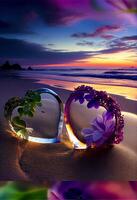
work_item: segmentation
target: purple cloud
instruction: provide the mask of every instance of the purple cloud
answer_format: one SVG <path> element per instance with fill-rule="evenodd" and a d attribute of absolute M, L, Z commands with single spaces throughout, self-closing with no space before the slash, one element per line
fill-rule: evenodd
<path fill-rule="evenodd" d="M 74 0 L 19 0 L 8 0 L 4 1 L 0 1 L 0 19 L 6 19 L 5 25 L 4 22 L 0 29 L 0 33 L 11 33 L 16 32 L 18 33 L 26 31 L 26 30 L 32 22 L 36 20 L 40 20 L 46 24 L 50 26 L 63 26 L 74 23 L 81 20 L 90 19 L 98 20 L 101 21 L 109 19 L 116 21 L 119 19 L 118 23 L 124 22 L 122 18 L 120 21 L 121 16 L 114 12 L 115 8 L 120 10 L 124 8 L 128 8 L 129 14 L 136 11 L 137 7 L 135 3 L 137 0 L 121 0 L 117 1 L 111 0 L 78 0 L 80 1 Z M 90 37 L 90 34 L 93 34 L 93 38 L 95 33 L 85 33 L 80 37 Z M 106 31 L 104 36 L 102 32 L 101 37 L 107 38 L 114 37 L 111 35 L 106 35 Z M 100 30 L 97 30 L 97 34 L 98 36 Z M 24 27 L 23 29 L 22 31 L 22 27 Z"/>
<path fill-rule="evenodd" d="M 107 40 L 109 39 L 109 40 L 114 38 L 116 36 L 109 34 L 105 34 L 107 35 L 101 35 L 101 38 L 103 38 Z"/>
<path fill-rule="evenodd" d="M 107 42 L 107 47 L 110 48 L 117 48 L 121 49 L 121 48 L 123 49 L 128 49 L 126 50 L 131 49 L 137 50 L 137 46 L 136 39 L 137 41 L 137 36 L 126 36 L 124 37 L 115 39 Z"/>
<path fill-rule="evenodd" d="M 77 1 L 69 0 L 29 0 L 30 1 L 24 0 L 19 0 L 21 1 L 15 0 L 8 0 L 4 1 L 0 1 L 0 15 L 5 16 L 7 17 L 9 21 L 14 21 L 16 20 L 17 22 L 25 25 L 34 20 L 39 19 L 51 26 L 64 25 L 70 24 L 83 19 L 89 18 L 91 12 L 89 0 L 81 0 Z M 8 18 L 6 13 L 8 13 L 9 18 Z"/>
<path fill-rule="evenodd" d="M 97 37 L 101 37 L 106 39 L 110 39 L 114 37 L 114 36 L 107 33 L 114 32 L 121 30 L 121 27 L 117 25 L 106 25 L 101 27 L 100 27 L 95 30 L 94 32 L 90 33 L 82 32 L 84 33 L 75 33 L 71 35 L 72 37 L 79 38 L 88 38 Z"/>

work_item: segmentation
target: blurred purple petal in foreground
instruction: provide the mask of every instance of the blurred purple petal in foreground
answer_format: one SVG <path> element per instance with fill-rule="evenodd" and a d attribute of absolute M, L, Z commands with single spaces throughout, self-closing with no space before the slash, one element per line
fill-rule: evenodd
<path fill-rule="evenodd" d="M 112 200 L 137 200 L 137 182 L 120 182 L 108 181 L 92 182 L 88 182 L 68 181 L 64 181 L 62 182 L 58 182 L 49 190 L 48 195 L 48 199 L 51 200 Z"/>

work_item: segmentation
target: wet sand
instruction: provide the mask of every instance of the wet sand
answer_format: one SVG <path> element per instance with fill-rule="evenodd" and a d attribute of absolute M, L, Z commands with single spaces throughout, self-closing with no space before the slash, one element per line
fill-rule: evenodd
<path fill-rule="evenodd" d="M 103 151 L 95 156 L 93 152 L 89 151 L 72 150 L 63 144 L 41 144 L 30 142 L 25 142 L 14 137 L 7 131 L 8 127 L 4 119 L 3 114 L 3 107 L 6 101 L 10 98 L 14 96 L 23 96 L 27 89 L 35 89 L 43 87 L 46 87 L 46 85 L 36 83 L 32 80 L 26 80 L 20 79 L 13 77 L 9 77 L 3 76 L 0 80 L 0 90 L 1 94 L 0 101 L 0 112 L 1 110 L 0 119 L 0 180 L 21 180 L 43 182 L 55 180 L 121 180 L 126 181 L 133 180 L 137 180 L 137 101 L 129 100 L 121 96 L 116 95 L 112 95 L 121 105 L 125 120 L 125 134 L 124 141 L 120 145 L 116 145 L 112 148 L 108 150 Z M 54 88 L 55 93 L 56 91 L 61 97 L 64 103 L 71 92 L 64 89 Z M 53 89 L 53 88 L 48 86 L 49 88 Z M 130 93 L 130 87 L 129 90 Z"/>

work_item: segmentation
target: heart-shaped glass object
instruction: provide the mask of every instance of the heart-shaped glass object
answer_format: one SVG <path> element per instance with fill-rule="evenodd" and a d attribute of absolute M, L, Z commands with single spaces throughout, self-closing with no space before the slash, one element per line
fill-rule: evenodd
<path fill-rule="evenodd" d="M 66 103 L 65 108 L 65 119 L 68 135 L 75 148 L 80 149 L 84 149 L 89 147 L 94 148 L 99 147 L 103 145 L 108 145 L 121 142 L 123 139 L 123 132 L 124 122 L 122 114 L 121 116 L 120 108 L 116 101 L 109 96 L 106 92 L 101 91 L 97 91 L 92 88 L 88 86 L 81 86 L 77 88 L 72 92 Z"/>
<path fill-rule="evenodd" d="M 45 88 L 41 89 L 35 90 L 30 90 L 25 94 L 24 98 L 14 97 L 12 98 L 6 103 L 5 108 L 5 116 L 8 120 L 10 126 L 13 132 L 18 136 L 25 139 L 36 142 L 43 143 L 54 143 L 59 141 L 59 137 L 62 132 L 63 126 L 63 104 L 61 100 L 57 94 L 53 91 L 49 89 Z"/>

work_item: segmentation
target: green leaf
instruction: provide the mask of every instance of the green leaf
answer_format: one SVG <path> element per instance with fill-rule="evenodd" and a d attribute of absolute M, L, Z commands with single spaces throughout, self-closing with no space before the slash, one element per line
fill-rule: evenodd
<path fill-rule="evenodd" d="M 30 109 L 32 110 L 30 111 L 34 113 L 35 111 L 35 108 L 32 104 Z"/>
<path fill-rule="evenodd" d="M 17 116 L 12 119 L 12 123 L 19 127 L 24 128 L 26 127 L 26 125 L 25 121 L 21 120 L 19 116 Z"/>
<path fill-rule="evenodd" d="M 41 100 L 41 96 L 40 95 L 36 95 L 35 97 L 35 101 L 38 102 L 42 101 Z"/>
<path fill-rule="evenodd" d="M 29 117 L 33 117 L 33 112 L 29 111 L 28 114 Z"/>
<path fill-rule="evenodd" d="M 12 119 L 12 122 L 15 128 L 16 125 L 16 128 L 18 135 L 21 135 L 26 138 L 27 136 L 28 138 L 28 131 L 24 128 L 26 128 L 26 124 L 24 120 L 21 119 L 22 115 L 23 116 L 33 117 L 35 112 L 36 107 L 38 106 L 42 106 L 41 101 L 41 97 L 40 93 L 32 91 L 33 90 L 31 90 L 27 92 L 18 109 L 19 116 L 17 116 Z"/>
<path fill-rule="evenodd" d="M 25 139 L 29 138 L 28 137 L 28 131 L 24 128 L 25 129 L 20 129 L 20 130 L 16 132 L 18 136 L 20 136 L 24 138 Z"/>
<path fill-rule="evenodd" d="M 18 107 L 18 112 L 20 115 L 21 116 L 24 114 L 23 109 L 21 106 L 19 109 Z"/>

